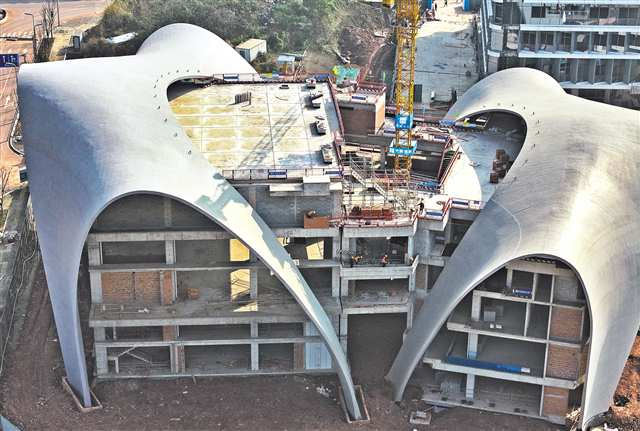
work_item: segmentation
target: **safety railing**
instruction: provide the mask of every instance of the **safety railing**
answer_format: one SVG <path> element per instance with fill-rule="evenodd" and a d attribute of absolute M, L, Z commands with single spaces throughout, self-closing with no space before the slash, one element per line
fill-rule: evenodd
<path fill-rule="evenodd" d="M 322 176 L 324 175 L 335 178 L 342 178 L 342 167 L 337 166 L 328 168 L 280 168 L 258 169 L 225 169 L 221 170 L 222 175 L 228 180 L 237 181 L 275 180 L 284 180 L 296 178 L 301 178 L 307 176 Z"/>

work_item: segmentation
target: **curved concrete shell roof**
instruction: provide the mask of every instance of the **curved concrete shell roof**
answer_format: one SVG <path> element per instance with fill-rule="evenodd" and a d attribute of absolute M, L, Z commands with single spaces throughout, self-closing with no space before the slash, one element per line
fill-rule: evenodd
<path fill-rule="evenodd" d="M 401 397 L 408 380 L 429 344 L 460 300 L 486 278 L 512 260 L 533 255 L 550 257 L 561 260 L 574 269 L 584 288 L 591 316 L 591 344 L 583 400 L 583 426 L 608 408 L 640 322 L 640 113 L 567 95 L 551 77 L 539 71 L 518 68 L 496 73 L 473 86 L 450 110 L 446 117 L 452 120 L 487 111 L 502 111 L 519 115 L 527 124 L 527 134 L 523 147 L 512 168 L 459 244 L 428 296 L 402 346 L 387 377 L 392 383 L 396 400 Z"/>
<path fill-rule="evenodd" d="M 54 313 L 68 378 L 87 406 L 91 404 L 77 305 L 78 270 L 84 242 L 95 219 L 107 205 L 124 196 L 137 193 L 150 193 L 171 197 L 190 206 L 219 224 L 246 244 L 282 282 L 302 307 L 325 341 L 334 361 L 352 418 L 361 418 L 346 357 L 328 317 L 298 270 L 271 230 L 245 200 L 193 147 L 190 140 L 175 119 L 167 99 L 167 87 L 176 80 L 225 73 L 255 73 L 254 69 L 220 38 L 198 27 L 185 24 L 174 24 L 163 28 L 151 35 L 134 56 L 78 60 L 22 66 L 19 77 L 19 92 L 27 162 L 38 234 Z"/>

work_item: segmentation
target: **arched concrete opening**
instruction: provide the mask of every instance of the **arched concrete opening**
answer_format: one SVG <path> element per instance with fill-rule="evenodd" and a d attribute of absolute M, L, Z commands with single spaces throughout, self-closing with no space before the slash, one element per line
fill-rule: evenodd
<path fill-rule="evenodd" d="M 561 260 L 540 254 L 513 260 L 502 266 L 467 292 L 455 306 L 426 349 L 411 378 L 411 384 L 422 388 L 424 402 L 445 406 L 465 406 L 471 408 L 540 418 L 563 425 L 567 415 L 583 405 L 583 388 L 587 373 L 591 335 L 591 320 L 589 304 L 579 275 Z"/>
<path fill-rule="evenodd" d="M 92 310 L 88 322 L 94 333 L 96 375 L 104 378 L 242 375 L 304 372 L 312 366 L 307 357 L 318 350 L 325 359 L 314 371 L 332 372 L 338 368 L 345 394 L 349 398 L 350 375 L 343 358 L 322 339 L 336 336 L 337 321 L 331 322 L 327 316 L 326 304 L 320 304 L 316 298 L 325 285 L 309 274 L 313 282 L 303 281 L 307 291 L 302 293 L 283 276 L 282 270 L 268 260 L 273 258 L 259 253 L 260 238 L 236 236 L 228 226 L 224 228 L 204 212 L 164 194 L 136 193 L 116 199 L 99 213 L 87 237 L 88 264 L 91 283 Z M 277 241 L 274 235 L 270 251 L 292 246 L 284 237 Z M 317 306 L 309 308 L 309 302 L 316 302 Z"/>

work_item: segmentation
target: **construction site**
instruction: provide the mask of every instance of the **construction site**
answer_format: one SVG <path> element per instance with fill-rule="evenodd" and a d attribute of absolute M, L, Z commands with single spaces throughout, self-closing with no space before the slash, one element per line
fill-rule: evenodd
<path fill-rule="evenodd" d="M 425 11 L 417 0 L 383 1 L 393 12 L 395 56 L 392 84 L 375 81 L 373 53 L 356 78 L 322 75 L 262 76 L 218 36 L 190 24 L 171 24 L 150 35 L 134 56 L 35 65 L 20 71 L 18 86 L 30 191 L 43 267 L 36 273 L 31 304 L 24 305 L 25 327 L 46 347 L 43 353 L 18 346 L 9 363 L 10 374 L 20 375 L 20 358 L 41 371 L 10 380 L 25 394 L 13 396 L 5 383 L 3 415 L 28 429 L 58 428 L 223 429 L 352 429 L 431 429 L 488 429 L 557 430 L 559 425 L 586 430 L 603 422 L 622 374 L 621 388 L 640 375 L 640 368 L 626 363 L 640 325 L 635 269 L 639 246 L 633 215 L 616 221 L 599 211 L 608 201 L 640 198 L 635 179 L 639 124 L 637 112 L 568 96 L 552 78 L 531 69 L 504 70 L 478 82 L 471 46 L 472 20 L 465 2 L 442 12 L 443 21 L 426 30 L 435 8 Z M 435 33 L 456 53 L 446 61 L 425 57 Z M 606 250 L 618 243 L 630 260 L 620 266 L 591 246 L 606 240 Z M 592 185 L 590 171 L 610 176 L 617 190 Z M 50 408 L 64 412 L 45 424 L 38 417 Z M 580 111 L 590 125 L 577 133 L 581 121 L 568 115 Z M 65 77 L 77 83 L 71 91 L 61 84 Z M 300 417 L 284 418 L 292 410 L 308 411 Z M 598 145 L 613 132 L 616 144 Z M 44 82 L 50 92 L 45 99 L 37 89 Z M 614 164 L 629 166 L 614 173 L 605 170 Z M 51 146 L 69 158 L 52 157 Z M 250 418 L 237 413 L 246 404 Z"/>

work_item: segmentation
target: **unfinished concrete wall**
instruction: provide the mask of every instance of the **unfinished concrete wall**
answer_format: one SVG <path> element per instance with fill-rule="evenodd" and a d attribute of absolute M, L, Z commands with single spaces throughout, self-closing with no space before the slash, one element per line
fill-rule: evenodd
<path fill-rule="evenodd" d="M 94 224 L 92 229 L 93 231 L 134 230 L 140 230 L 161 229 L 165 227 L 164 206 L 164 198 L 160 196 L 139 194 L 125 197 L 112 203 L 99 215 Z"/>
<path fill-rule="evenodd" d="M 211 265 L 215 263 L 221 263 L 230 262 L 230 253 L 229 240 L 184 240 L 175 242 L 176 258 L 176 264 L 204 265 Z"/>
<path fill-rule="evenodd" d="M 211 299 L 219 299 L 225 301 L 231 300 L 230 279 L 231 270 L 218 270 L 214 271 L 177 271 L 177 295 L 179 299 L 183 299 L 187 298 L 187 289 L 197 289 L 200 295 L 205 295 Z"/>
<path fill-rule="evenodd" d="M 162 263 L 166 262 L 165 245 L 164 241 L 128 241 L 124 242 L 102 242 L 102 264 L 108 264 L 131 263 Z"/>
<path fill-rule="evenodd" d="M 255 209 L 268 225 L 272 227 L 282 227 L 303 226 L 305 213 L 312 210 L 317 212 L 319 216 L 336 215 L 340 210 L 340 200 L 334 198 L 335 193 L 331 193 L 326 196 L 288 196 L 284 197 L 278 196 L 270 196 L 268 188 L 257 188 L 255 193 L 256 197 Z"/>

